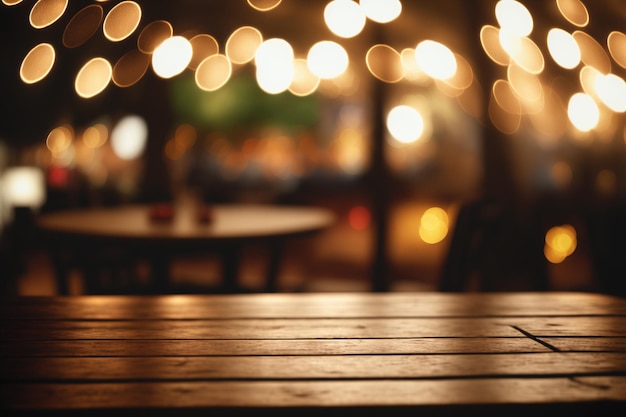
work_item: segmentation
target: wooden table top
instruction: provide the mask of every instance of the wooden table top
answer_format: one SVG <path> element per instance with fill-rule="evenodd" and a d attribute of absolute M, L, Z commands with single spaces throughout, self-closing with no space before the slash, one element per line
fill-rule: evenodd
<path fill-rule="evenodd" d="M 295 236 L 320 230 L 331 225 L 335 217 L 329 210 L 313 207 L 244 204 L 209 205 L 213 219 L 205 224 L 195 220 L 193 207 L 175 207 L 175 214 L 171 222 L 155 222 L 150 220 L 149 213 L 154 206 L 146 205 L 127 205 L 105 208 L 70 210 L 42 215 L 37 220 L 38 226 L 45 231 L 73 237 L 126 240 L 140 240 L 145 242 L 198 240 L 203 241 L 248 240 Z"/>
<path fill-rule="evenodd" d="M 61 411 L 70 415 L 134 415 L 143 410 L 148 415 L 295 415 L 352 415 L 394 413 L 400 415 L 527 415 L 531 412 L 568 412 L 567 416 L 626 411 L 626 300 L 597 294 L 559 293 L 444 294 L 440 293 L 305 293 L 293 294 L 33 297 L 3 299 L 0 305 L 0 410 L 31 413 Z"/>

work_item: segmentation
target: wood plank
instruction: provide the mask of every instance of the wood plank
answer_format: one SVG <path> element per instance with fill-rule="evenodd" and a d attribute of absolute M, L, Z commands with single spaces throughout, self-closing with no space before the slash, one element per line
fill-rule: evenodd
<path fill-rule="evenodd" d="M 149 297 L 135 296 L 34 297 L 6 298 L 0 305 L 0 317 L 7 319 L 37 319 L 44 316 L 49 319 L 122 319 L 159 317 L 165 319 L 260 318 L 391 317 L 458 317 L 582 315 L 626 315 L 626 300 L 599 294 L 553 292 L 549 293 L 498 293 L 457 294 L 441 293 L 387 293 L 383 294 L 357 293 L 252 294 L 240 295 L 169 295 Z"/>
<path fill-rule="evenodd" d="M 77 357 L 86 356 L 94 357 L 113 356 L 200 356 L 223 355 L 237 356 L 242 355 L 330 355 L 448 353 L 516 353 L 547 352 L 548 348 L 525 337 L 505 338 L 432 338 L 392 339 L 354 339 L 240 340 L 94 340 L 5 342 L 0 340 L 0 357 L 31 357 L 44 356 L 48 357 L 69 356 Z"/>
<path fill-rule="evenodd" d="M 400 318 L 294 319 L 243 319 L 221 320 L 148 320 L 96 321 L 86 320 L 68 321 L 56 320 L 0 321 L 0 328 L 5 340 L 67 340 L 112 339 L 139 340 L 144 339 L 278 339 L 387 338 L 454 337 L 520 337 L 517 327 L 538 337 L 565 336 L 626 337 L 626 316 L 601 316 L 569 317 L 554 317 L 452 318 Z"/>
<path fill-rule="evenodd" d="M 543 337 L 542 340 L 548 343 L 552 346 L 562 351 L 616 352 L 626 352 L 626 338 L 616 337 Z"/>
<path fill-rule="evenodd" d="M 562 353 L 551 352 L 522 354 L 420 355 L 276 356 L 174 357 L 76 358 L 59 357 L 47 358 L 0 358 L 0 381 L 60 382 L 77 381 L 153 381 L 236 380 L 240 379 L 263 380 L 372 379 L 388 379 L 494 377 L 509 376 L 514 377 L 609 375 L 614 374 L 626 375 L 626 353 Z"/>
<path fill-rule="evenodd" d="M 35 320 L 23 322 L 0 322 L 0 327 L 5 340 L 67 340 L 112 339 L 128 340 L 157 339 L 177 340 L 186 339 L 280 339 L 389 338 L 444 337 L 519 337 L 521 333 L 512 327 L 517 321 L 508 321 L 494 318 L 454 319 L 424 318 L 420 319 L 404 318 L 366 318 L 364 319 L 243 319 L 221 320 L 169 320 L 85 321 Z M 590 331 L 589 327 L 579 331 Z M 600 323 L 603 318 L 596 318 Z"/>
<path fill-rule="evenodd" d="M 246 381 L 143 383 L 53 384 L 17 384 L 6 386 L 0 392 L 0 402 L 5 410 L 81 410 L 92 416 L 97 409 L 114 411 L 116 415 L 125 410 L 132 415 L 136 415 L 139 404 L 145 412 L 156 411 L 184 416 L 184 411 L 206 415 L 206 410 L 225 408 L 220 415 L 259 415 L 259 411 L 268 411 L 267 415 L 274 415 L 282 409 L 293 407 L 310 407 L 316 413 L 326 415 L 336 407 L 344 415 L 353 408 L 364 408 L 370 413 L 378 407 L 386 407 L 378 412 L 406 411 L 403 415 L 412 415 L 421 410 L 430 411 L 434 415 L 441 415 L 442 410 L 463 411 L 462 416 L 473 410 L 472 405 L 512 405 L 508 411 L 527 410 L 522 404 L 536 404 L 545 408 L 548 403 L 557 409 L 559 405 L 573 404 L 575 410 L 590 410 L 584 407 L 590 404 L 596 412 L 604 409 L 597 402 L 602 402 L 613 411 L 626 409 L 626 377 L 588 377 L 584 378 L 549 378 L 456 380 L 336 381 L 298 381 L 252 382 Z M 483 410 L 502 411 L 496 407 Z M 451 407 L 455 405 L 462 406 L 459 410 Z M 584 415 L 578 413 L 568 415 Z"/>

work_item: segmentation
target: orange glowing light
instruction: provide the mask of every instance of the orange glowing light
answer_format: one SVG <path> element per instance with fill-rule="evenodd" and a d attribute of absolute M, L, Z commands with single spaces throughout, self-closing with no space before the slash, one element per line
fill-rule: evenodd
<path fill-rule="evenodd" d="M 609 51 L 615 62 L 623 68 L 626 68 L 626 36 L 623 32 L 613 31 L 607 37 L 607 44 Z"/>
<path fill-rule="evenodd" d="M 49 26 L 58 20 L 64 13 L 67 8 L 68 0 L 38 0 L 32 8 L 29 17 L 29 21 L 33 28 L 41 29 Z"/>
<path fill-rule="evenodd" d="M 293 80 L 289 88 L 289 91 L 296 96 L 306 96 L 311 94 L 316 91 L 320 83 L 320 79 L 309 70 L 306 59 L 294 59 L 294 75 Z"/>
<path fill-rule="evenodd" d="M 494 84 L 492 90 L 492 94 L 498 105 L 504 110 L 509 113 L 516 114 L 521 114 L 521 104 L 509 82 L 504 80 L 497 80 Z"/>
<path fill-rule="evenodd" d="M 449 221 L 447 212 L 443 209 L 439 207 L 431 207 L 425 211 L 420 220 L 419 236 L 426 244 L 435 244 L 440 242 L 448 235 Z"/>
<path fill-rule="evenodd" d="M 57 154 L 62 152 L 69 148 L 72 142 L 74 137 L 74 133 L 72 128 L 66 125 L 65 125 L 54 128 L 48 135 L 46 141 L 46 145 L 52 154 Z"/>
<path fill-rule="evenodd" d="M 579 27 L 585 27 L 589 22 L 589 15 L 587 10 L 584 4 L 579 0 L 556 0 L 557 6 L 563 17 L 567 20 L 572 24 Z"/>
<path fill-rule="evenodd" d="M 239 28 L 232 33 L 226 43 L 226 54 L 233 64 L 244 64 L 253 60 L 255 56 L 257 49 L 263 42 L 263 37 L 259 30 L 253 27 L 247 26 Z"/>
<path fill-rule="evenodd" d="M 107 127 L 103 124 L 97 124 L 88 127 L 83 133 L 82 138 L 84 144 L 88 148 L 94 149 L 103 146 L 106 142 L 108 138 L 109 133 Z"/>
<path fill-rule="evenodd" d="M 48 75 L 54 65 L 56 57 L 56 53 L 54 47 L 48 43 L 41 43 L 30 50 L 22 62 L 20 69 L 20 76 L 23 82 L 30 84 L 40 81 Z"/>
<path fill-rule="evenodd" d="M 192 70 L 196 70 L 202 61 L 211 56 L 219 53 L 219 45 L 217 41 L 213 36 L 206 34 L 200 34 L 191 38 L 189 41 L 192 46 L 193 52 L 192 58 L 188 66 Z"/>
<path fill-rule="evenodd" d="M 229 59 L 225 55 L 219 54 L 215 54 L 202 61 L 195 72 L 195 80 L 198 87 L 203 90 L 208 91 L 213 91 L 217 90 L 226 84 L 232 75 L 232 66 Z"/>
<path fill-rule="evenodd" d="M 108 85 L 112 78 L 112 66 L 105 58 L 97 57 L 87 62 L 79 71 L 75 80 L 75 90 L 80 97 L 87 98 L 93 97 L 101 93 Z"/>
<path fill-rule="evenodd" d="M 63 45 L 68 48 L 76 48 L 83 44 L 93 36 L 97 32 L 102 21 L 104 13 L 103 8 L 99 5 L 88 5 L 75 14 L 66 27 L 63 34 Z"/>
<path fill-rule="evenodd" d="M 267 11 L 271 10 L 275 8 L 280 4 L 282 0 L 247 0 L 249 5 L 253 8 L 260 11 Z"/>
<path fill-rule="evenodd" d="M 119 42 L 129 37 L 137 28 L 142 16 L 142 11 L 140 6 L 136 3 L 132 1 L 123 1 L 112 8 L 107 15 L 103 24 L 103 31 L 106 38 L 114 42 Z"/>
<path fill-rule="evenodd" d="M 173 28 L 171 24 L 164 20 L 158 20 L 152 22 L 143 28 L 139 35 L 137 42 L 137 46 L 140 51 L 147 54 L 151 54 L 161 43 L 173 35 Z"/>
<path fill-rule="evenodd" d="M 521 114 L 510 113 L 504 110 L 498 103 L 492 95 L 489 101 L 488 110 L 489 117 L 494 126 L 500 131 L 505 134 L 514 134 L 520 129 L 521 123 Z"/>
<path fill-rule="evenodd" d="M 603 47 L 591 36 L 583 31 L 577 30 L 572 35 L 580 49 L 582 62 L 588 66 L 592 66 L 603 74 L 607 74 L 611 72 L 611 63 L 609 58 Z"/>
<path fill-rule="evenodd" d="M 370 226 L 371 222 L 371 215 L 370 210 L 363 206 L 356 206 L 351 208 L 348 215 L 348 222 L 351 228 L 358 231 L 366 230 Z"/>
<path fill-rule="evenodd" d="M 481 28 L 480 35 L 481 44 L 485 52 L 493 62 L 499 65 L 506 66 L 510 61 L 510 57 L 501 45 L 500 38 L 500 29 L 490 25 L 486 25 Z"/>
<path fill-rule="evenodd" d="M 570 225 L 563 225 L 553 227 L 546 232 L 544 254 L 549 261 L 553 263 L 561 263 L 576 250 L 577 244 L 577 240 L 576 231 L 574 227 Z"/>
<path fill-rule="evenodd" d="M 145 74 L 151 62 L 151 56 L 138 50 L 131 50 L 121 57 L 113 67 L 112 80 L 118 87 L 129 87 L 137 83 Z"/>
<path fill-rule="evenodd" d="M 372 75 L 381 80 L 390 83 L 400 82 L 404 75 L 404 70 L 401 55 L 394 49 L 388 45 L 378 44 L 370 48 L 366 55 L 366 61 L 368 68 Z"/>

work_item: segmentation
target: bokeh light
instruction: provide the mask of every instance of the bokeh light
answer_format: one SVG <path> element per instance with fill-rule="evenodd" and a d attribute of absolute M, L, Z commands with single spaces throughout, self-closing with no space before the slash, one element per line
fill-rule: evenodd
<path fill-rule="evenodd" d="M 551 227 L 546 234 L 545 239 L 544 253 L 547 260 L 555 264 L 561 263 L 577 249 L 577 234 L 575 229 L 571 224 Z"/>
<path fill-rule="evenodd" d="M 278 94 L 288 89 L 294 78 L 294 54 L 292 46 L 286 40 L 279 38 L 273 38 L 265 41 L 258 47 L 255 55 L 256 71 L 256 77 L 258 84 L 262 90 L 270 94 Z"/>
<path fill-rule="evenodd" d="M 289 91 L 296 96 L 306 96 L 315 92 L 320 84 L 320 78 L 311 72 L 308 67 L 306 59 L 294 59 L 294 75 L 292 83 L 289 87 Z"/>
<path fill-rule="evenodd" d="M 418 44 L 415 50 L 415 58 L 418 65 L 426 74 L 435 79 L 446 79 L 451 77 L 455 74 L 457 67 L 456 59 L 452 51 L 446 46 L 438 42 L 431 40 L 424 40 Z"/>
<path fill-rule="evenodd" d="M 594 67 L 599 71 L 605 74 L 611 72 L 611 62 L 606 52 L 599 42 L 597 41 L 591 36 L 585 32 L 578 30 L 572 33 L 572 35 L 579 46 L 581 53 L 581 60 L 585 65 Z"/>
<path fill-rule="evenodd" d="M 616 31 L 612 31 L 607 37 L 607 46 L 611 55 L 616 63 L 622 67 L 626 69 L 626 35 L 622 32 Z"/>
<path fill-rule="evenodd" d="M 97 32 L 103 19 L 104 13 L 102 6 L 98 5 L 90 5 L 85 7 L 75 14 L 67 25 L 63 33 L 63 45 L 68 48 L 75 48 L 81 46 Z"/>
<path fill-rule="evenodd" d="M 140 33 L 137 40 L 137 46 L 140 51 L 146 54 L 152 54 L 160 44 L 173 35 L 173 28 L 171 24 L 164 20 L 156 20 L 145 26 Z"/>
<path fill-rule="evenodd" d="M 30 23 L 33 28 L 40 29 L 48 27 L 62 17 L 67 8 L 68 0 L 38 0 L 33 6 L 30 13 L 29 18 Z"/>
<path fill-rule="evenodd" d="M 121 119 L 114 127 L 111 133 L 111 145 L 114 152 L 120 159 L 127 160 L 138 158 L 144 151 L 147 143 L 148 135 L 148 127 L 146 121 L 138 115 L 129 115 Z"/>
<path fill-rule="evenodd" d="M 521 114 L 521 104 L 513 89 L 508 81 L 502 80 L 497 80 L 493 85 L 492 89 L 492 93 L 493 97 L 498 105 L 504 110 L 509 113 L 514 114 Z"/>
<path fill-rule="evenodd" d="M 543 109 L 544 101 L 544 90 L 539 77 L 534 74 L 528 72 L 524 69 L 516 65 L 509 65 L 507 73 L 508 81 L 523 105 L 525 110 L 532 113 L 541 111 Z"/>
<path fill-rule="evenodd" d="M 587 9 L 581 0 L 556 0 L 557 6 L 560 12 L 565 19 L 572 24 L 579 27 L 585 27 L 589 22 L 589 14 Z"/>
<path fill-rule="evenodd" d="M 366 54 L 366 63 L 369 70 L 372 75 L 381 80 L 390 83 L 399 82 L 404 76 L 404 68 L 401 56 L 398 52 L 388 45 L 379 44 L 371 47 Z"/>
<path fill-rule="evenodd" d="M 181 36 L 174 36 L 167 39 L 156 48 L 152 56 L 152 64 L 154 72 L 159 76 L 166 79 L 171 78 L 181 73 L 186 69 L 192 58 L 193 52 L 192 46 L 188 40 Z"/>
<path fill-rule="evenodd" d="M 572 69 L 579 65 L 581 61 L 581 53 L 577 43 L 571 34 L 559 28 L 553 28 L 548 32 L 547 43 L 549 52 L 556 63 L 563 68 L 568 69 Z"/>
<path fill-rule="evenodd" d="M 28 207 L 35 210 L 39 209 L 44 203 L 46 199 L 45 180 L 43 172 L 38 167 L 30 166 L 15 166 L 6 168 L 0 177 L 0 200 L 9 207 Z"/>
<path fill-rule="evenodd" d="M 87 148 L 95 149 L 101 147 L 107 142 L 109 134 L 107 126 L 101 123 L 98 123 L 93 125 L 86 128 L 82 135 L 83 142 Z"/>
<path fill-rule="evenodd" d="M 227 83 L 232 74 L 232 66 L 230 60 L 225 55 L 219 54 L 215 54 L 202 61 L 195 72 L 195 80 L 198 87 L 205 91 L 216 91 Z"/>
<path fill-rule="evenodd" d="M 290 63 L 294 60 L 294 52 L 292 46 L 286 40 L 279 38 L 273 38 L 265 41 L 257 48 L 255 56 L 255 63 L 257 67 L 263 67 L 270 68 L 277 63 L 281 64 Z"/>
<path fill-rule="evenodd" d="M 349 58 L 345 49 L 337 43 L 332 41 L 320 41 L 312 46 L 308 52 L 307 59 L 307 64 L 311 72 L 322 79 L 330 79 L 338 77 L 345 72 L 349 64 Z"/>
<path fill-rule="evenodd" d="M 366 22 L 366 17 L 365 13 L 359 4 L 351 0 L 331 0 L 326 6 L 324 10 L 324 19 L 327 26 L 331 32 L 338 36 L 345 38 L 351 38 L 362 32 Z"/>
<path fill-rule="evenodd" d="M 243 26 L 234 31 L 228 39 L 226 43 L 225 52 L 230 61 L 235 64 L 244 64 L 253 60 L 259 47 L 263 42 L 263 36 L 259 30 L 250 26 Z"/>
<path fill-rule="evenodd" d="M 417 141 L 422 135 L 424 131 L 424 121 L 422 115 L 415 108 L 405 105 L 400 105 L 392 109 L 387 116 L 387 127 L 391 135 L 398 141 L 402 143 L 411 143 Z"/>
<path fill-rule="evenodd" d="M 368 208 L 362 205 L 358 205 L 351 208 L 348 214 L 348 222 L 351 228 L 358 231 L 366 230 L 370 226 L 371 222 L 371 214 Z"/>
<path fill-rule="evenodd" d="M 209 57 L 219 53 L 219 45 L 217 41 L 213 36 L 206 34 L 200 34 L 190 38 L 190 44 L 192 45 L 193 53 L 192 58 L 188 66 L 192 70 L 196 70 L 202 61 Z"/>
<path fill-rule="evenodd" d="M 282 0 L 247 0 L 248 4 L 253 8 L 259 11 L 269 11 L 275 8 L 280 4 Z"/>
<path fill-rule="evenodd" d="M 544 70 L 545 64 L 542 52 L 536 43 L 527 37 L 519 37 L 511 34 L 505 31 L 500 31 L 499 36 L 502 47 L 510 57 L 514 60 L 516 64 L 532 74 L 539 74 Z"/>
<path fill-rule="evenodd" d="M 439 207 L 432 207 L 427 209 L 421 217 L 420 222 L 419 234 L 422 241 L 428 244 L 435 244 L 441 242 L 447 236 L 449 227 L 449 220 L 447 212 L 443 209 Z"/>
<path fill-rule="evenodd" d="M 604 104 L 613 111 L 617 113 L 622 113 L 626 111 L 626 82 L 620 77 L 614 74 L 608 74 L 606 75 L 598 74 L 596 78 L 596 91 L 599 97 Z"/>
<path fill-rule="evenodd" d="M 486 25 L 481 28 L 480 35 L 480 39 L 483 49 L 489 58 L 495 63 L 502 66 L 506 66 L 510 61 L 510 55 L 503 49 L 500 39 L 500 29 L 490 25 Z"/>
<path fill-rule="evenodd" d="M 290 62 L 279 62 L 269 66 L 257 66 L 256 75 L 256 79 L 259 86 L 262 90 L 269 94 L 279 94 L 289 89 L 294 79 L 295 73 L 293 60 Z"/>
<path fill-rule="evenodd" d="M 531 34 L 534 24 L 532 16 L 526 7 L 518 1 L 512 0 L 500 0 L 496 5 L 495 10 L 496 18 L 500 26 L 500 29 L 508 34 L 519 37 L 525 37 Z"/>
<path fill-rule="evenodd" d="M 103 25 L 103 31 L 106 38 L 114 42 L 119 42 L 129 37 L 138 28 L 142 15 L 142 11 L 140 6 L 133 1 L 124 1 L 114 6 L 109 12 L 105 18 Z"/>
<path fill-rule="evenodd" d="M 570 122 L 580 131 L 585 132 L 589 131 L 595 128 L 599 124 L 600 113 L 598 107 L 593 98 L 586 94 L 582 93 L 575 93 L 570 99 L 568 105 L 568 114 Z"/>
<path fill-rule="evenodd" d="M 150 55 L 144 53 L 139 50 L 131 50 L 122 56 L 113 67 L 112 80 L 118 87 L 129 87 L 140 81 L 147 71 L 150 65 L 151 61 Z"/>
<path fill-rule="evenodd" d="M 68 125 L 63 125 L 55 128 L 51 130 L 46 139 L 46 146 L 53 155 L 59 154 L 63 152 L 68 149 L 71 145 L 74 139 L 74 132 L 72 128 Z"/>
<path fill-rule="evenodd" d="M 388 23 L 399 17 L 402 11 L 402 5 L 400 0 L 360 0 L 359 2 L 368 19 L 378 23 Z"/>
<path fill-rule="evenodd" d="M 20 77 L 24 83 L 31 84 L 38 82 L 45 78 L 53 68 L 56 57 L 56 52 L 53 46 L 48 43 L 42 43 L 37 45 L 29 51 L 23 60 L 20 69 Z"/>
<path fill-rule="evenodd" d="M 112 78 L 112 65 L 104 58 L 100 57 L 96 57 L 87 62 L 79 71 L 75 80 L 75 90 L 78 95 L 83 98 L 91 98 L 101 93 L 109 84 Z"/>

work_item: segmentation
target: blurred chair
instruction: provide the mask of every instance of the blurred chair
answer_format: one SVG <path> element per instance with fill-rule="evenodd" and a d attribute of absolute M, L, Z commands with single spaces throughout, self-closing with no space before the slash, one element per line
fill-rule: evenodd
<path fill-rule="evenodd" d="M 444 262 L 438 290 L 446 292 L 459 292 L 474 289 L 481 291 L 526 290 L 548 290 L 550 286 L 548 278 L 546 261 L 543 255 L 545 228 L 540 209 L 528 212 L 508 202 L 485 198 L 468 202 L 462 205 L 458 213 L 448 254 Z"/>

